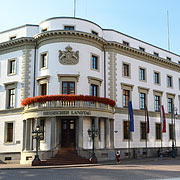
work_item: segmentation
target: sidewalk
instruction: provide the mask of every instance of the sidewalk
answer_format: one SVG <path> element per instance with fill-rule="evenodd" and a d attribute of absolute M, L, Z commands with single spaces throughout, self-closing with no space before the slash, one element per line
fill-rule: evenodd
<path fill-rule="evenodd" d="M 113 165 L 117 165 L 116 161 L 108 161 L 104 162 L 100 162 L 96 164 L 82 164 L 68 165 L 64 165 L 48 166 L 33 166 L 29 165 L 13 164 L 0 164 L 0 170 L 7 170 L 12 169 L 10 170 L 23 169 L 37 169 L 54 168 L 70 168 L 87 167 L 94 166 Z M 149 158 L 133 159 L 122 159 L 120 165 L 124 165 L 136 163 L 143 162 L 153 161 L 168 160 L 172 160 L 172 158 L 170 157 L 164 157 L 162 158 L 156 157 L 154 158 Z M 180 157 L 176 157 L 175 160 L 180 160 Z"/>

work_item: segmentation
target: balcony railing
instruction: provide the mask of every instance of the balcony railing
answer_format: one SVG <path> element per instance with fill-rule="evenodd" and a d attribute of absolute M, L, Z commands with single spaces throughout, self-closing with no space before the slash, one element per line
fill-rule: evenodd
<path fill-rule="evenodd" d="M 44 108 L 64 108 L 68 107 L 75 108 L 95 108 L 113 111 L 114 109 L 115 103 L 113 100 L 106 98 L 96 97 L 92 96 L 76 95 L 52 95 L 50 96 L 39 96 L 25 99 L 22 101 L 22 105 L 23 105 L 25 110 L 31 109 Z"/>

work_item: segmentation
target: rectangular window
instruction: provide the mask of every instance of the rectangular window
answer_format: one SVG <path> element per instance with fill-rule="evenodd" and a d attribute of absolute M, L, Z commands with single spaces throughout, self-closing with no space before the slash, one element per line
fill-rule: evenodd
<path fill-rule="evenodd" d="M 8 74 L 15 74 L 16 72 L 16 60 L 14 59 L 10 60 L 8 62 Z"/>
<path fill-rule="evenodd" d="M 10 36 L 10 40 L 15 40 L 16 38 L 16 36 L 12 36 L 11 38 Z"/>
<path fill-rule="evenodd" d="M 98 36 L 98 33 L 92 30 L 92 34 Z"/>
<path fill-rule="evenodd" d="M 156 129 L 156 140 L 161 140 L 161 124 L 160 123 L 156 123 L 156 127 L 155 125 Z"/>
<path fill-rule="evenodd" d="M 140 126 L 141 124 L 141 140 L 146 140 L 146 123 L 145 122 L 141 122 Z"/>
<path fill-rule="evenodd" d="M 155 52 L 154 51 L 154 56 L 158 57 L 159 55 L 159 53 Z"/>
<path fill-rule="evenodd" d="M 98 85 L 91 84 L 91 96 L 98 96 Z"/>
<path fill-rule="evenodd" d="M 139 50 L 144 52 L 145 50 L 145 48 L 139 47 Z"/>
<path fill-rule="evenodd" d="M 145 109 L 146 98 L 146 94 L 144 93 L 140 93 L 140 109 Z"/>
<path fill-rule="evenodd" d="M 75 30 L 74 26 L 64 26 L 64 30 Z"/>
<path fill-rule="evenodd" d="M 5 123 L 5 127 L 6 137 L 5 142 L 8 143 L 12 143 L 13 141 L 13 123 L 11 122 L 9 123 Z"/>
<path fill-rule="evenodd" d="M 168 87 L 172 87 L 172 77 L 171 76 L 167 76 L 167 85 Z"/>
<path fill-rule="evenodd" d="M 155 111 L 158 112 L 160 111 L 160 96 L 155 95 Z"/>
<path fill-rule="evenodd" d="M 166 57 L 167 60 L 170 61 L 171 61 L 171 58 L 170 57 Z"/>
<path fill-rule="evenodd" d="M 173 125 L 171 124 L 169 124 L 169 140 L 172 140 L 173 134 Z"/>
<path fill-rule="evenodd" d="M 8 89 L 8 103 L 7 108 L 14 108 L 15 106 L 15 88 L 11 89 Z"/>
<path fill-rule="evenodd" d="M 168 113 L 171 113 L 172 112 L 173 100 L 172 98 L 168 98 Z"/>
<path fill-rule="evenodd" d="M 47 61 L 48 57 L 47 53 L 43 53 L 42 55 L 41 53 L 41 61 L 40 68 L 44 68 L 47 67 Z"/>
<path fill-rule="evenodd" d="M 180 89 L 180 78 L 179 80 L 179 91 Z"/>
<path fill-rule="evenodd" d="M 45 28 L 40 31 L 45 32 L 49 29 Z"/>
<path fill-rule="evenodd" d="M 127 64 L 123 63 L 123 76 L 128 77 L 130 76 L 129 69 L 129 64 Z"/>
<path fill-rule="evenodd" d="M 62 94 L 75 94 L 75 82 L 62 82 Z"/>
<path fill-rule="evenodd" d="M 139 75 L 141 76 L 139 77 L 141 81 L 145 81 L 145 69 L 144 68 L 140 68 L 139 71 L 140 74 Z"/>
<path fill-rule="evenodd" d="M 40 95 L 47 95 L 47 83 L 43 83 L 45 84 L 40 84 Z"/>
<path fill-rule="evenodd" d="M 92 56 L 92 64 L 91 62 L 92 66 L 91 64 L 92 69 L 97 70 L 98 70 L 98 57 L 93 55 Z"/>
<path fill-rule="evenodd" d="M 46 120 L 42 119 L 40 121 L 40 128 L 42 132 L 43 136 L 42 136 L 41 140 L 45 140 L 45 121 Z"/>
<path fill-rule="evenodd" d="M 129 46 L 129 43 L 125 41 L 123 41 L 123 45 L 128 46 Z"/>
<path fill-rule="evenodd" d="M 128 103 L 130 98 L 130 91 L 128 90 L 123 90 L 123 107 L 128 107 Z"/>
<path fill-rule="evenodd" d="M 124 139 L 126 140 L 130 139 L 129 125 L 129 122 L 128 121 L 124 121 L 123 123 L 124 135 Z"/>
<path fill-rule="evenodd" d="M 154 72 L 154 83 L 156 84 L 160 84 L 160 76 L 158 72 Z"/>

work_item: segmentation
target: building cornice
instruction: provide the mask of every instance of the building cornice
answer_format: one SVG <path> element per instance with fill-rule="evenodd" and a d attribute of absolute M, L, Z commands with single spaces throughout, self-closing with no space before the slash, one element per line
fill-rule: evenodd
<path fill-rule="evenodd" d="M 27 37 L 16 39 L 12 41 L 8 41 L 6 42 L 0 43 L 0 54 L 6 53 L 10 51 L 11 50 L 19 48 L 26 48 L 25 44 L 26 45 L 30 45 L 33 50 L 35 46 L 35 42 L 37 42 L 39 48 L 40 47 L 46 44 L 60 42 L 72 42 L 81 43 L 94 46 L 102 50 L 109 51 L 107 52 L 113 51 L 134 58 L 153 64 L 179 72 L 180 70 L 180 65 L 177 63 L 172 62 L 167 60 L 160 57 L 157 57 L 152 54 L 145 52 L 139 50 L 128 46 L 126 46 L 120 43 L 112 41 L 107 41 L 100 37 L 89 33 L 78 31 L 72 31 L 56 30 L 52 30 L 54 31 L 49 31 L 38 34 L 33 37 Z"/>
<path fill-rule="evenodd" d="M 21 37 L 23 38 L 19 38 L 14 40 L 8 41 L 1 43 L 0 44 L 0 54 L 3 54 L 18 50 L 27 49 L 25 48 L 30 48 L 34 49 L 35 45 L 35 39 L 32 37 Z"/>
<path fill-rule="evenodd" d="M 99 49 L 103 50 L 103 47 L 105 43 L 106 45 L 106 41 L 102 38 L 98 36 L 94 35 L 93 34 L 79 31 L 68 31 L 60 30 L 56 30 L 54 31 L 49 31 L 38 34 L 33 37 L 36 39 L 36 40 L 39 47 L 45 44 L 58 42 L 77 42 L 87 44 L 98 47 Z M 46 42 L 47 40 L 47 43 Z"/>
<path fill-rule="evenodd" d="M 169 61 L 163 58 L 155 56 L 152 54 L 145 52 L 139 50 L 128 46 L 126 46 L 120 43 L 108 41 L 105 45 L 104 47 L 106 51 L 114 51 L 118 53 L 123 54 L 125 55 L 133 58 L 134 57 L 138 58 L 140 60 L 145 61 L 149 63 L 158 65 L 165 68 L 168 68 L 175 71 L 179 72 L 180 70 L 180 65 L 174 62 Z"/>

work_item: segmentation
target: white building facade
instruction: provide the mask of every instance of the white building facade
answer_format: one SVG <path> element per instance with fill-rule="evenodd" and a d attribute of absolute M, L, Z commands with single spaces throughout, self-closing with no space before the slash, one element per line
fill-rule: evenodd
<path fill-rule="evenodd" d="M 92 149 L 92 141 L 88 134 L 88 130 L 94 125 L 99 132 L 98 136 L 95 140 L 95 151 L 98 161 L 113 159 L 117 149 L 121 149 L 121 157 L 149 156 L 156 156 L 158 148 L 171 149 L 173 136 L 174 134 L 175 145 L 177 156 L 179 151 L 180 141 L 180 127 L 179 116 L 175 119 L 174 114 L 176 111 L 179 115 L 180 103 L 180 56 L 113 30 L 103 29 L 98 25 L 94 23 L 83 19 L 60 17 L 46 20 L 37 25 L 27 25 L 9 30 L 0 33 L 0 125 L 1 129 L 0 148 L 0 160 L 7 162 L 12 160 L 16 160 L 23 164 L 31 163 L 35 153 L 35 141 L 32 136 L 32 132 L 35 128 L 39 124 L 43 132 L 43 138 L 40 142 L 40 159 L 46 159 L 55 155 L 58 150 L 64 147 L 74 147 L 77 151 L 78 155 L 88 158 Z M 129 136 L 128 129 L 128 111 L 127 104 L 130 99 L 132 101 L 134 113 L 134 131 Z M 160 106 L 164 106 L 166 118 L 166 133 L 161 133 Z M 51 96 L 56 94 L 58 98 L 61 94 L 67 95 L 72 98 L 76 95 L 85 95 L 69 101 L 61 98 L 57 100 Z M 149 116 L 150 130 L 146 137 L 145 106 L 147 106 Z M 37 97 L 29 100 L 28 97 Z M 37 98 L 42 95 L 44 99 Z M 24 101 L 24 107 L 20 102 Z M 172 119 L 175 123 L 172 127 Z M 112 105 L 115 100 L 116 106 Z M 98 98 L 91 98 L 92 95 Z"/>

